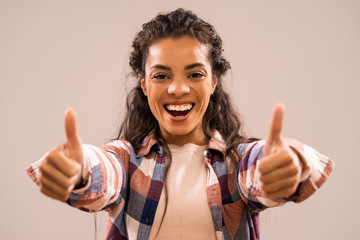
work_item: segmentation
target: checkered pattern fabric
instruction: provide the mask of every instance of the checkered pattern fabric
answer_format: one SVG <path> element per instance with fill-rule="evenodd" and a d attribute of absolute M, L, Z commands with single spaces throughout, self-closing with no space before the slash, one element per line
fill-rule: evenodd
<path fill-rule="evenodd" d="M 79 189 L 75 189 L 68 199 L 70 205 L 85 211 L 92 212 L 103 210 L 109 213 L 109 221 L 107 239 L 148 239 L 154 219 L 163 187 L 164 175 L 166 166 L 163 150 L 151 134 L 144 141 L 143 146 L 137 154 L 128 141 L 116 140 L 98 148 L 90 145 L 83 145 L 84 159 L 83 178 L 88 177 L 87 183 Z M 229 159 L 224 157 L 226 146 L 219 133 L 215 131 L 203 155 L 207 166 L 207 190 L 208 202 L 216 232 L 216 239 L 259 239 L 259 213 L 266 208 L 281 205 L 288 201 L 301 202 L 315 192 L 324 182 L 333 169 L 333 163 L 330 159 L 311 148 L 297 141 L 288 139 L 286 143 L 300 156 L 305 166 L 301 182 L 296 193 L 288 199 L 271 199 L 265 196 L 261 189 L 261 184 L 258 178 L 256 163 L 261 160 L 264 140 L 239 144 L 238 149 L 243 156 L 236 167 Z M 27 168 L 28 175 L 38 184 L 39 165 L 42 159 Z"/>

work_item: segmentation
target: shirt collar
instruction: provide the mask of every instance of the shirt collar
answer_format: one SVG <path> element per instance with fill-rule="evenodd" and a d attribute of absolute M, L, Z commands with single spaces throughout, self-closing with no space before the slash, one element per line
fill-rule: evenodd
<path fill-rule="evenodd" d="M 227 147 L 225 141 L 224 141 L 222 136 L 217 130 L 213 130 L 212 133 L 210 141 L 209 141 L 207 149 L 211 149 L 216 150 L 224 154 L 225 154 Z"/>
<path fill-rule="evenodd" d="M 155 137 L 153 132 L 151 132 L 148 136 L 144 138 L 142 145 L 137 155 L 141 155 L 144 156 L 148 154 L 153 146 L 158 142 Z"/>
<path fill-rule="evenodd" d="M 213 130 L 211 136 L 211 138 L 208 144 L 207 149 L 208 150 L 210 149 L 218 151 L 224 154 L 225 154 L 227 148 L 222 136 L 217 130 Z M 143 141 L 142 146 L 137 154 L 137 155 L 141 155 L 144 156 L 148 154 L 153 146 L 158 143 L 158 142 L 155 137 L 153 132 L 152 131 Z"/>

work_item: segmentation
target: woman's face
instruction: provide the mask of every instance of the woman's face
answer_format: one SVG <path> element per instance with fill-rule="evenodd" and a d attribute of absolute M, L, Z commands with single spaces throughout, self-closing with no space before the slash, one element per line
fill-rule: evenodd
<path fill-rule="evenodd" d="M 172 144 L 183 145 L 187 143 L 194 143 L 200 145 L 206 144 L 208 141 L 202 129 L 202 120 L 209 103 L 210 96 L 213 92 L 215 88 L 217 80 L 212 76 L 211 67 L 208 57 L 208 47 L 195 39 L 190 37 L 182 37 L 177 39 L 167 38 L 155 43 L 150 46 L 145 68 L 145 78 L 140 81 L 145 95 L 147 95 L 149 105 L 152 112 L 159 124 L 161 132 L 167 143 Z"/>

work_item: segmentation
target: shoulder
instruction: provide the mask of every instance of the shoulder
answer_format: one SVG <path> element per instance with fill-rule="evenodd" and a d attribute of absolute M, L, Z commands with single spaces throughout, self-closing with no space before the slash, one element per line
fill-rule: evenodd
<path fill-rule="evenodd" d="M 105 150 L 117 148 L 118 149 L 128 150 L 133 147 L 129 144 L 131 143 L 125 140 L 113 140 L 108 143 L 99 147 L 104 150 Z"/>
<path fill-rule="evenodd" d="M 122 158 L 124 157 L 128 158 L 128 156 L 132 155 L 134 151 L 133 152 L 133 148 L 129 142 L 125 140 L 113 140 L 106 144 L 99 147 L 103 152 L 112 153 Z"/>
<path fill-rule="evenodd" d="M 249 150 L 253 150 L 253 148 L 256 148 L 257 150 L 261 150 L 265 142 L 265 140 L 255 139 L 247 139 L 238 145 L 237 148 L 240 154 L 243 155 L 249 152 Z"/>
<path fill-rule="evenodd" d="M 144 156 L 148 154 L 151 150 L 154 145 L 157 145 L 158 141 L 157 140 L 154 136 L 153 134 L 149 134 L 148 136 L 144 138 L 140 147 L 135 148 L 128 140 L 120 139 L 111 141 L 108 143 L 99 147 L 101 150 L 114 153 L 117 155 L 121 154 L 125 154 L 129 156 Z"/>

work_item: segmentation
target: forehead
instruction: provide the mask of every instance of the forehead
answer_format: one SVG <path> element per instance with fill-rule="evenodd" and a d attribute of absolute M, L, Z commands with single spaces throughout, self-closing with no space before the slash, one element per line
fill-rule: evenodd
<path fill-rule="evenodd" d="M 208 58 L 208 49 L 207 45 L 201 43 L 194 38 L 190 37 L 183 37 L 179 38 L 167 38 L 159 41 L 153 44 L 149 47 L 149 51 L 147 59 L 146 65 L 161 64 L 178 66 L 182 65 L 186 65 L 194 63 L 202 63 L 205 65 L 210 65 Z"/>

